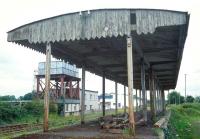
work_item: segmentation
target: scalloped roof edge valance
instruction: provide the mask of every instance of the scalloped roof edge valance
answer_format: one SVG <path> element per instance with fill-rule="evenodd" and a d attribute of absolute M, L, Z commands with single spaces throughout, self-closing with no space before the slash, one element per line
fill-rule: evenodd
<path fill-rule="evenodd" d="M 138 35 L 143 34 L 154 33 L 157 27 L 169 26 L 180 25 L 186 24 L 187 18 L 188 13 L 184 12 L 173 11 L 165 10 L 141 9 L 102 9 L 100 10 L 84 11 L 80 13 L 79 12 L 61 15 L 54 17 L 45 19 L 24 25 L 8 32 L 7 40 L 10 42 L 14 42 L 22 40 L 28 40 L 29 43 L 39 43 L 67 41 L 71 41 L 83 39 L 82 40 L 88 39 L 86 40 L 110 37 L 125 36 L 123 35 L 129 36 L 131 33 L 131 31 L 136 31 Z"/>

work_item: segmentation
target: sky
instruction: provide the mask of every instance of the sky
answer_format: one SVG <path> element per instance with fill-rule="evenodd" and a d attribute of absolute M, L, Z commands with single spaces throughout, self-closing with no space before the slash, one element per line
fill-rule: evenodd
<path fill-rule="evenodd" d="M 189 12 L 190 16 L 190 21 L 187 40 L 186 40 L 184 52 L 176 89 L 178 91 L 183 95 L 184 95 L 185 84 L 184 80 L 185 80 L 184 74 L 187 74 L 187 94 L 190 95 L 196 96 L 200 95 L 200 48 L 199 43 L 200 21 L 200 2 L 197 0 L 128 0 L 82 0 L 14 0 L 2 0 L 0 7 L 0 95 L 11 95 L 20 96 L 25 94 L 29 92 L 33 89 L 34 74 L 34 70 L 37 70 L 38 62 L 45 61 L 45 55 L 21 46 L 11 43 L 7 42 L 7 32 L 19 26 L 38 20 L 62 14 L 79 11 L 96 9 L 107 8 L 142 8 L 161 9 L 176 10 L 185 11 Z M 102 78 L 93 74 L 86 72 L 86 89 L 95 90 L 101 92 L 102 85 Z M 106 92 L 114 92 L 114 82 L 106 80 Z M 119 84 L 118 87 L 119 93 L 123 94 L 123 86 Z"/>

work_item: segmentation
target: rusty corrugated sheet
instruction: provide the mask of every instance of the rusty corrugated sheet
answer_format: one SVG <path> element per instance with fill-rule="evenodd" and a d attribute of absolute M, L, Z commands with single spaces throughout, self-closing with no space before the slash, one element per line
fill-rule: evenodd
<path fill-rule="evenodd" d="M 56 42 L 67 40 L 67 41 L 71 40 L 88 39 L 92 39 L 104 37 L 113 37 L 122 36 L 126 35 L 129 36 L 132 28 L 130 22 L 130 13 L 136 13 L 136 30 L 138 34 L 142 34 L 153 33 L 157 27 L 164 26 L 177 25 L 181 25 L 186 23 L 186 14 L 181 12 L 176 12 L 160 10 L 134 9 L 130 10 L 131 9 L 115 9 L 113 10 L 95 10 L 88 13 L 87 11 L 80 13 L 82 14 L 76 13 L 68 14 L 55 17 L 44 20 L 23 26 L 16 29 L 8 33 L 8 41 L 27 40 L 31 43 L 38 43 L 53 42 L 58 41 Z"/>
<path fill-rule="evenodd" d="M 91 11 L 88 15 L 88 12 L 82 12 L 81 15 L 78 13 L 71 14 L 60 16 L 56 18 L 52 18 L 24 26 L 12 31 L 8 33 L 8 41 L 24 40 L 28 40 L 31 43 L 40 43 L 60 41 L 68 40 L 90 39 L 92 39 L 104 37 L 110 36 L 109 37 L 121 35 L 121 36 L 130 34 L 130 10 L 102 10 L 100 11 Z"/>
<path fill-rule="evenodd" d="M 168 11 L 158 10 L 136 10 L 136 22 L 137 30 L 136 28 L 137 34 L 141 34 L 143 33 L 145 34 L 150 33 L 154 33 L 157 27 L 169 26 L 176 25 L 181 25 L 186 24 L 186 15 L 185 13 L 177 12 Z"/>

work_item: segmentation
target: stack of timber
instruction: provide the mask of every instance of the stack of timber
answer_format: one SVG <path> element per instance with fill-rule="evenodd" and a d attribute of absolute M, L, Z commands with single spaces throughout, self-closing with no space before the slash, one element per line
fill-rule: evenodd
<path fill-rule="evenodd" d="M 159 128 L 166 129 L 168 124 L 168 123 L 171 113 L 169 110 L 164 117 L 160 118 L 160 120 L 155 123 L 154 126 L 155 128 Z"/>
<path fill-rule="evenodd" d="M 102 117 L 99 118 L 99 122 L 101 129 L 123 129 L 128 127 L 129 119 L 129 117 L 127 113 L 126 114 L 114 115 L 110 115 Z"/>

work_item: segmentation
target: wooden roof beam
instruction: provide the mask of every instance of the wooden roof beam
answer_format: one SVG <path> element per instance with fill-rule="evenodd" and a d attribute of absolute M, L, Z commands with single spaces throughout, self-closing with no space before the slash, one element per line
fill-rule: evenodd
<path fill-rule="evenodd" d="M 168 60 L 170 61 L 165 61 L 151 62 L 151 64 L 152 66 L 157 65 L 168 64 L 172 63 L 176 63 L 178 61 L 172 60 Z"/>
<path fill-rule="evenodd" d="M 126 55 L 126 51 L 124 50 L 115 50 L 101 51 L 96 50 L 96 51 L 85 53 L 82 55 L 85 57 L 100 56 L 115 56 L 122 55 Z"/>

